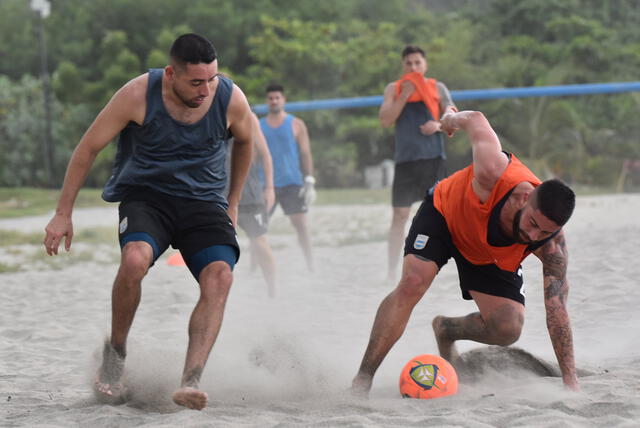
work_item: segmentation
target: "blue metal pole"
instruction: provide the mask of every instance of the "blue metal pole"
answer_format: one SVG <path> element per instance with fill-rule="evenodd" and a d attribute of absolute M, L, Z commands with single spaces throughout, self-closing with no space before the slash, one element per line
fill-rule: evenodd
<path fill-rule="evenodd" d="M 451 91 L 452 98 L 456 101 L 462 101 L 483 99 L 516 98 L 550 96 L 571 96 L 610 93 L 616 93 L 640 91 L 640 81 L 633 82 L 622 82 L 566 85 L 531 87 L 502 88 L 467 90 Z M 291 102 L 287 102 L 287 111 L 299 111 L 325 109 L 356 108 L 378 106 L 382 103 L 383 96 L 368 96 L 366 97 L 344 98 Z M 253 110 L 258 114 L 267 114 L 267 108 L 265 104 L 254 105 Z"/>

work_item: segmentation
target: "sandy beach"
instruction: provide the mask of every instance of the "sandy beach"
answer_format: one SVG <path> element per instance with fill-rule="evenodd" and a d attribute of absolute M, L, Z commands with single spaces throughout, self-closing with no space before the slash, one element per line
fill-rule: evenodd
<path fill-rule="evenodd" d="M 167 266 L 168 251 L 154 266 L 143 283 L 142 300 L 129 337 L 126 381 L 132 392 L 131 402 L 116 406 L 100 404 L 93 396 L 92 383 L 104 338 L 109 334 L 111 285 L 117 269 L 116 207 L 76 210 L 74 216 L 77 237 L 70 253 L 60 254 L 55 261 L 47 261 L 40 245 L 0 246 L 0 260 L 7 268 L 0 276 L 0 427 L 202 427 L 206 426 L 255 427 L 284 426 L 343 427 L 439 426 L 446 427 L 636 427 L 640 425 L 640 297 L 639 286 L 640 194 L 579 196 L 575 215 L 566 227 L 570 255 L 569 276 L 570 286 L 569 309 L 572 320 L 577 365 L 583 372 L 580 393 L 567 392 L 558 377 L 541 377 L 524 367 L 486 368 L 475 383 L 462 383 L 455 396 L 433 400 L 401 399 L 398 390 L 398 376 L 404 364 L 415 355 L 438 352 L 430 325 L 434 315 L 462 315 L 475 310 L 475 304 L 461 299 L 454 262 L 447 264 L 415 310 L 405 333 L 379 368 L 369 399 L 352 397 L 347 391 L 365 350 L 377 306 L 395 285 L 386 281 L 386 234 L 392 209 L 385 205 L 313 206 L 311 216 L 317 272 L 307 272 L 292 229 L 280 210 L 275 214 L 269 236 L 279 268 L 276 299 L 269 299 L 261 273 L 251 271 L 247 251 L 238 264 L 221 331 L 202 378 L 202 388 L 209 394 L 210 404 L 204 411 L 184 410 L 171 402 L 171 393 L 179 384 L 187 342 L 187 322 L 198 295 L 197 285 L 186 268 Z M 545 322 L 540 262 L 532 255 L 524 264 L 527 304 L 524 332 L 515 346 L 556 365 Z M 0 220 L 0 228 L 28 233 L 43 231 L 48 216 Z M 113 230 L 113 241 L 107 244 L 81 240 L 81 230 Z M 462 341 L 458 349 L 468 352 L 484 345 Z M 244 235 L 239 236 L 243 251 L 248 247 Z"/>

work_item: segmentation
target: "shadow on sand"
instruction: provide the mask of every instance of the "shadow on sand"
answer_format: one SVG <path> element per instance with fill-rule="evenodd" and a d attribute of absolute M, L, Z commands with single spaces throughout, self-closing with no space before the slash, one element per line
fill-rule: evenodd
<path fill-rule="evenodd" d="M 519 347 L 486 346 L 468 351 L 460 355 L 460 359 L 454 363 L 460 382 L 465 383 L 476 383 L 491 372 L 495 372 L 507 375 L 511 377 L 562 377 L 558 366 L 535 356 Z M 588 376 L 594 374 L 586 370 L 578 369 L 578 376 Z"/>

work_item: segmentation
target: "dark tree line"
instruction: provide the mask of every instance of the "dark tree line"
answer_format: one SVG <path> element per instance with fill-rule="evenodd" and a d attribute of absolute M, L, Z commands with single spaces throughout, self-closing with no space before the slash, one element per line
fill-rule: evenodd
<path fill-rule="evenodd" d="M 192 0 L 187 4 L 170 0 L 52 0 L 51 14 L 45 21 L 53 92 L 52 113 L 57 176 L 54 185 L 60 185 L 68 158 L 87 126 L 119 86 L 148 68 L 165 66 L 168 48 L 176 35 L 193 30 L 213 40 L 219 53 L 221 68 L 241 86 L 253 104 L 262 103 L 264 86 L 274 81 L 286 85 L 289 100 L 381 95 L 386 84 L 399 77 L 401 49 L 408 43 L 421 45 L 427 52 L 431 76 L 443 80 L 450 89 L 469 89 L 625 81 L 636 80 L 640 62 L 640 10 L 632 0 L 488 0 L 484 1 L 372 0 L 298 0 Z M 639 94 L 513 99 L 459 103 L 462 108 L 480 109 L 492 120 L 506 148 L 528 160 L 541 176 L 556 175 L 581 184 L 613 186 L 619 178 L 624 159 L 640 159 Z M 37 32 L 38 21 L 27 0 L 2 0 L 0 8 L 0 186 L 49 186 L 43 146 L 44 118 Z M 362 169 L 393 155 L 393 134 L 378 124 L 376 107 L 363 109 L 310 111 L 299 113 L 309 126 L 320 185 L 330 188 L 362 185 Z M 88 184 L 101 187 L 109 174 L 115 148 L 111 145 L 98 159 Z M 469 159 L 469 147 L 463 136 L 449 142 L 450 169 L 462 167 Z"/>

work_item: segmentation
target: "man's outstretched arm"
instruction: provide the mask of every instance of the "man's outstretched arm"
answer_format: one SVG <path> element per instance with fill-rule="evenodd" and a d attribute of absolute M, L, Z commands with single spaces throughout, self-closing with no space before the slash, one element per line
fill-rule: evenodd
<path fill-rule="evenodd" d="M 466 132 L 471 143 L 472 149 L 474 177 L 474 189 L 481 199 L 489 193 L 510 162 L 503 152 L 500 141 L 484 114 L 478 111 L 464 111 L 452 113 L 448 111 L 441 119 L 441 130 L 451 136 L 460 129 Z"/>
<path fill-rule="evenodd" d="M 568 260 L 568 253 L 563 232 L 562 229 L 556 236 L 534 253 L 541 259 L 543 265 L 544 287 L 544 297 L 547 326 L 551 340 L 561 371 L 564 384 L 570 389 L 578 391 L 579 387 L 575 364 L 571 324 L 566 306 L 568 296 L 569 286 L 566 275 Z"/>

